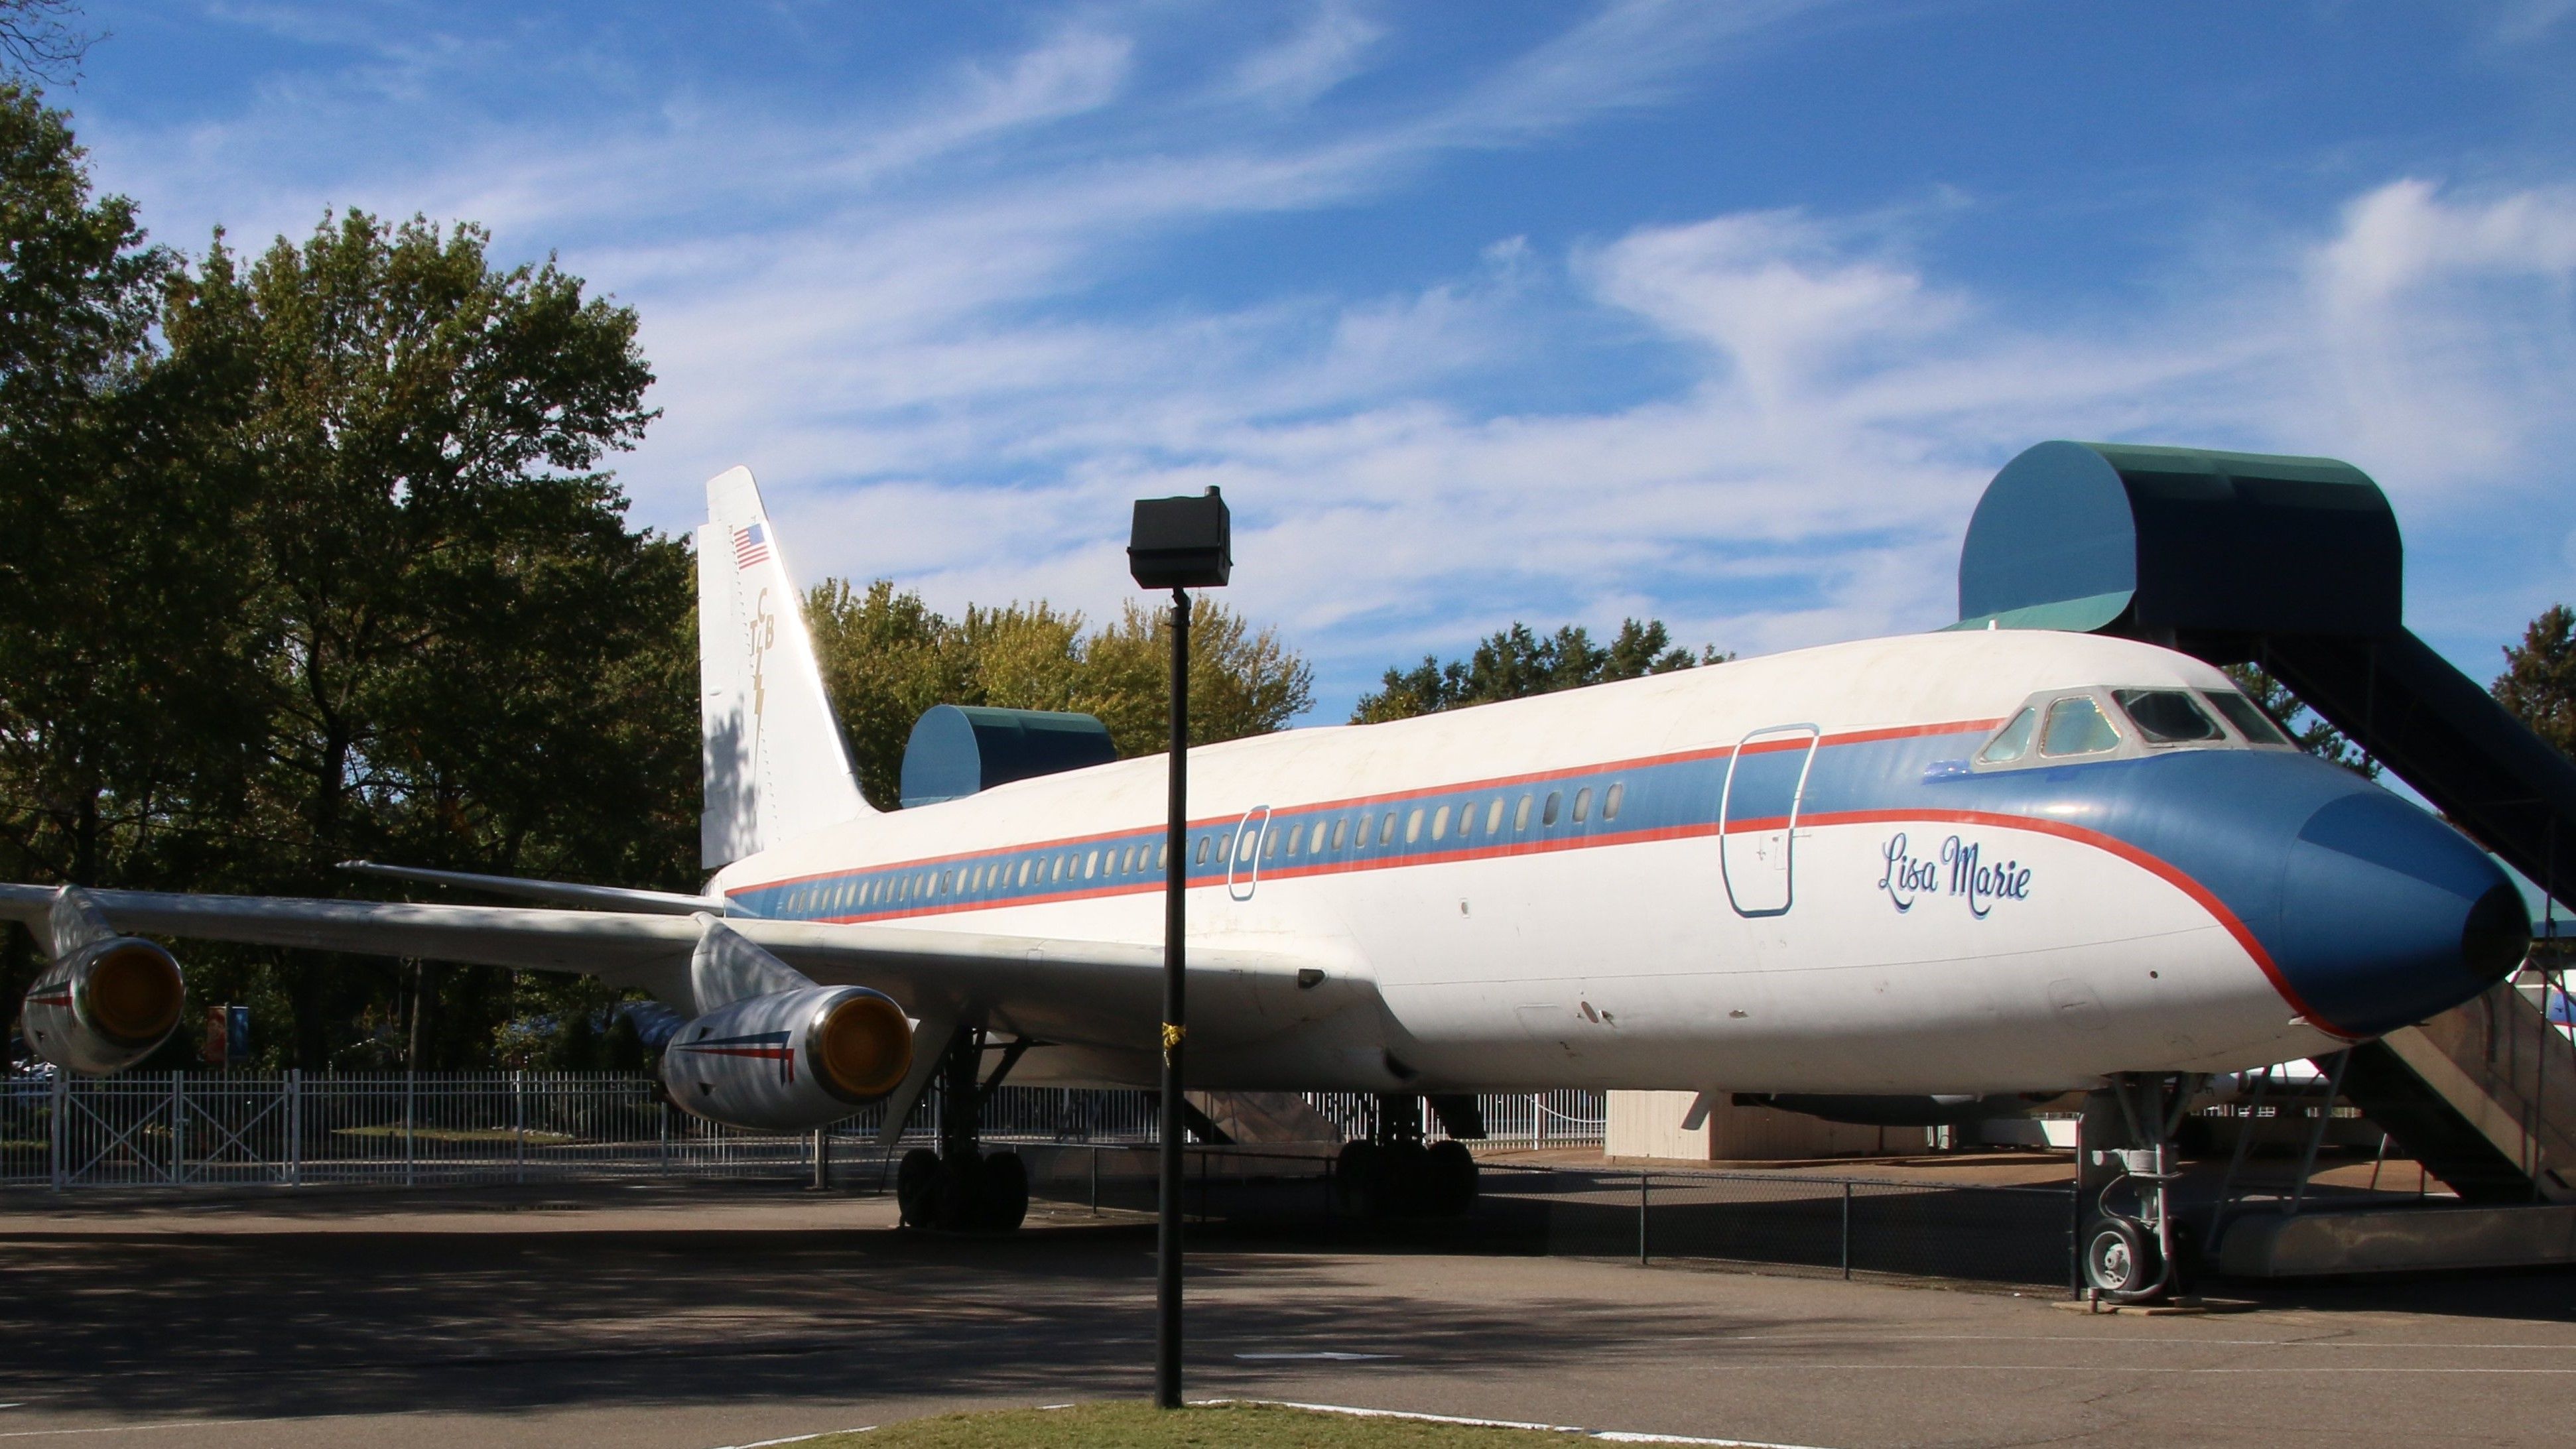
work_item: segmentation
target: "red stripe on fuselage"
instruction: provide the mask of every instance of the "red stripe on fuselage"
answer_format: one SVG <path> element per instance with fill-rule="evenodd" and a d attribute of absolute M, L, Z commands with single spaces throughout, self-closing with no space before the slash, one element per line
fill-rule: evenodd
<path fill-rule="evenodd" d="M 1278 807 L 1276 815 L 1315 813 L 1459 793 L 1472 793 L 1623 770 L 1727 759 L 1737 747 L 1717 746 L 1556 769 Z M 935 868 L 953 863 L 1128 840 L 1150 832 L 1160 843 L 1160 823 L 1017 844 L 985 847 L 932 856 L 831 869 L 729 888 L 728 895 L 745 894 L 868 873 Z M 2002 724 L 2001 718 L 1862 730 L 1819 737 L 1819 749 L 1927 736 L 1988 732 Z M 859 916 L 812 918 L 844 921 L 943 913 L 963 909 L 987 909 L 1103 894 L 1116 894 L 1129 888 L 1121 887 L 1052 895 L 1036 893 L 1010 900 L 963 903 L 905 912 L 873 912 Z M 1239 823 L 1250 811 L 1200 817 L 1186 823 L 1189 831 Z M 1781 741 L 1766 741 L 1743 747 L 1743 754 L 1754 755 L 1807 746 L 1805 737 Z M 1530 849 L 1565 848 L 1552 841 Z"/>

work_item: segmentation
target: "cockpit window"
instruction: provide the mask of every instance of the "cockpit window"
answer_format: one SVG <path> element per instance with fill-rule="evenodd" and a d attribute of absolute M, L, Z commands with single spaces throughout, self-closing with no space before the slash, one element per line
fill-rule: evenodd
<path fill-rule="evenodd" d="M 2020 760 L 2028 751 L 2040 715 L 2036 708 L 2024 708 L 2006 725 L 1980 753 L 1979 758 L 1988 764 L 2001 764 Z"/>
<path fill-rule="evenodd" d="M 2263 712 L 2246 696 L 2231 690 L 2203 690 L 2202 694 L 2248 742 L 2259 745 L 2287 745 L 2291 743 Z"/>
<path fill-rule="evenodd" d="M 2057 700 L 2048 706 L 2040 747 L 2042 757 L 2056 758 L 2104 752 L 2117 748 L 2120 735 L 2089 695 L 2079 695 Z"/>
<path fill-rule="evenodd" d="M 2211 715 L 2199 705 L 2190 692 L 2180 689 L 2132 689 L 2115 689 L 2112 694 L 2150 744 L 2167 744 L 2225 740 L 2225 735 Z"/>

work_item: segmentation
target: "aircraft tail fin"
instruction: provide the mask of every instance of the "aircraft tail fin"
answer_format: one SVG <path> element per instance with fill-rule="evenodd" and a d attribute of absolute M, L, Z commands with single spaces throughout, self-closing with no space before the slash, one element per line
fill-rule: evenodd
<path fill-rule="evenodd" d="M 703 781 L 702 860 L 711 869 L 801 836 L 872 813 L 859 790 L 840 729 L 832 713 L 797 592 L 750 471 L 736 466 L 708 482 L 709 523 L 698 530 Z"/>

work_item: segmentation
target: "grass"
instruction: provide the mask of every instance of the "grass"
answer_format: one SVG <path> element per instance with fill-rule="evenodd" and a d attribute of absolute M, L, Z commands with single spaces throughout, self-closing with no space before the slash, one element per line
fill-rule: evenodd
<path fill-rule="evenodd" d="M 1386 1418 L 1359 1417 L 1260 1404 L 1195 1405 L 1173 1412 L 1134 1402 L 950 1415 L 891 1424 L 877 1429 L 801 1441 L 798 1449 L 1532 1449 L 1541 1445 L 1564 1446 L 1574 1437 L 1562 1431 L 1515 1429 Z"/>

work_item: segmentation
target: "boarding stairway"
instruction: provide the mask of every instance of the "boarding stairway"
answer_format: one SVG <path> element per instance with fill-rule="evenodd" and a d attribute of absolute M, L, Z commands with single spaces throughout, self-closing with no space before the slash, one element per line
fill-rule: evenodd
<path fill-rule="evenodd" d="M 2385 496 L 2364 473 L 2334 460 L 2096 444 L 2045 443 L 2026 451 L 1996 476 L 1972 519 L 1960 566 L 1961 627 L 2044 627 L 2114 634 L 2185 650 L 2218 665 L 2255 663 L 2466 832 L 2560 901 L 2576 899 L 2576 767 L 2402 625 L 2401 541 Z M 2342 1066 L 2342 1095 L 2468 1204 L 2576 1203 L 2576 1048 L 2510 980 L 2463 1007 L 2350 1050 Z M 2555 942 L 2544 942 L 2534 961 L 2555 968 Z"/>

